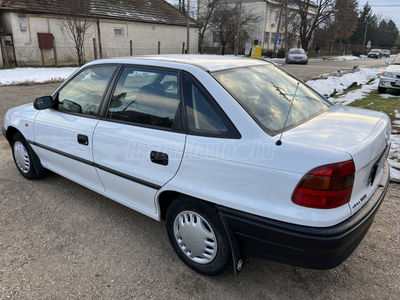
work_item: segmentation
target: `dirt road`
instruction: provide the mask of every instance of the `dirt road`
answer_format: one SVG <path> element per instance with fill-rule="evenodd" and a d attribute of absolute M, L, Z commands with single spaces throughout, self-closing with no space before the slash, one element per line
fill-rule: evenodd
<path fill-rule="evenodd" d="M 400 185 L 391 184 L 386 198 L 370 230 L 361 244 L 350 258 L 337 268 L 325 271 L 310 270 L 285 265 L 255 258 L 248 258 L 241 275 L 235 276 L 231 269 L 219 277 L 204 277 L 190 270 L 177 257 L 169 244 L 163 222 L 156 222 L 55 174 L 36 181 L 27 181 L 19 174 L 14 165 L 10 148 L 4 138 L 0 139 L 0 299 L 155 299 L 398 299 L 400 294 Z M 30 102 L 36 97 L 50 94 L 59 84 L 45 84 L 32 86 L 0 87 L 0 123 L 2 124 L 6 110 L 17 105 Z"/>

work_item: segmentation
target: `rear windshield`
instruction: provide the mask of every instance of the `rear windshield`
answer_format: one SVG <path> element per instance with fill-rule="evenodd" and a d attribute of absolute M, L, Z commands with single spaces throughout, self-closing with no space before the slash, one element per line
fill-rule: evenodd
<path fill-rule="evenodd" d="M 320 96 L 294 78 L 288 75 L 273 65 L 262 65 L 228 70 L 216 72 L 212 74 L 216 79 L 247 111 L 268 134 L 273 135 L 277 134 L 285 130 L 296 126 L 327 110 L 331 104 L 326 101 Z M 293 104 L 289 116 L 288 116 L 290 106 L 293 100 Z M 284 124 L 288 115 L 287 122 Z"/>

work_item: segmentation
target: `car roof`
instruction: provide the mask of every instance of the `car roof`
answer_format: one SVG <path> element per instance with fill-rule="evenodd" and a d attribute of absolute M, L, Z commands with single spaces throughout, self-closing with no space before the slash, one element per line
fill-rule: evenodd
<path fill-rule="evenodd" d="M 109 63 L 132 64 L 146 64 L 147 61 L 155 61 L 170 62 L 176 64 L 194 65 L 206 71 L 211 72 L 242 67 L 271 64 L 263 59 L 257 59 L 240 56 L 202 55 L 197 54 L 189 55 L 171 54 L 173 55 L 155 55 L 137 56 L 123 57 L 99 60 L 89 63 L 90 65 L 94 64 Z"/>

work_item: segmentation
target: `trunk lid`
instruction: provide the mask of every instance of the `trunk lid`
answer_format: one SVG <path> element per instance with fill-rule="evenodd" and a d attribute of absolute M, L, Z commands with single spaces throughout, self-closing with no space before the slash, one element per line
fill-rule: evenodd
<path fill-rule="evenodd" d="M 356 169 L 355 178 L 351 200 L 349 204 L 352 214 L 359 210 L 367 201 L 375 190 L 383 173 L 383 163 L 379 164 L 378 168 L 375 172 L 375 176 L 372 175 L 374 166 L 378 164 L 378 159 L 386 160 L 386 154 L 390 137 L 390 121 L 387 115 L 375 111 L 338 105 L 336 105 L 317 117 L 288 131 L 283 134 L 283 140 L 340 150 L 348 153 L 352 156 Z"/>

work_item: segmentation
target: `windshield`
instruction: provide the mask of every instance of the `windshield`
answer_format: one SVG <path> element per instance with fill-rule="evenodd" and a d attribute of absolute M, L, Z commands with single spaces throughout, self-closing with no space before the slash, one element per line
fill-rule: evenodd
<path fill-rule="evenodd" d="M 400 65 L 400 55 L 398 55 L 391 63 L 391 65 Z"/>
<path fill-rule="evenodd" d="M 289 52 L 289 54 L 303 54 L 306 52 L 302 49 L 290 49 Z"/>
<path fill-rule="evenodd" d="M 330 104 L 309 88 L 294 78 L 288 75 L 273 65 L 269 65 L 256 66 L 215 72 L 212 74 L 248 112 L 268 134 L 273 135 L 280 133 L 286 129 L 294 127 L 323 112 L 329 108 Z M 285 121 L 287 117 L 291 103 L 294 98 L 294 101 L 285 127 Z"/>

